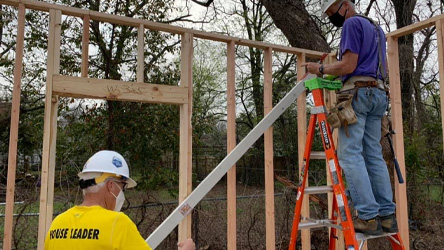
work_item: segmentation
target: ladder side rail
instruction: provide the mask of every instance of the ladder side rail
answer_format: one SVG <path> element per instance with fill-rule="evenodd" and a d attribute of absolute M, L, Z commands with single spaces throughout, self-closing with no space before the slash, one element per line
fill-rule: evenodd
<path fill-rule="evenodd" d="M 338 215 L 341 220 L 341 223 L 344 234 L 344 236 L 347 247 L 353 246 L 355 249 L 359 249 L 359 246 L 355 236 L 352 217 L 348 207 L 348 203 L 343 184 L 342 176 L 339 174 L 340 169 L 331 133 L 331 129 L 327 121 L 327 117 L 326 113 L 318 113 L 318 121 L 323 144 L 329 166 L 329 172 L 332 180 L 334 195 L 338 208 Z M 313 95 L 315 106 L 324 106 L 322 91 L 322 89 L 316 89 L 312 91 Z"/>
<path fill-rule="evenodd" d="M 246 136 L 213 170 L 196 188 L 187 198 L 182 201 L 179 205 L 145 241 L 154 249 L 167 237 L 170 233 L 192 210 L 200 201 L 219 181 L 227 172 L 245 153 L 283 113 L 290 105 L 294 103 L 298 96 L 304 92 L 305 88 L 304 84 L 305 80 L 311 79 L 317 76 L 313 74 L 308 74 L 303 80 L 299 81 L 296 85 Z"/>
<path fill-rule="evenodd" d="M 397 234 L 386 237 L 388 238 L 393 250 L 405 250 L 405 247 L 402 240 L 400 236 L 400 235 L 399 231 Z"/>
<path fill-rule="evenodd" d="M 293 222 L 291 235 L 290 239 L 289 250 L 295 250 L 298 233 L 299 226 L 301 214 L 302 204 L 308 173 L 309 163 L 311 150 L 313 142 L 315 131 L 316 119 L 316 115 L 311 115 L 310 117 L 304 153 L 303 163 L 299 178 L 299 185 L 296 200 L 296 206 L 295 206 Z"/>
<path fill-rule="evenodd" d="M 338 239 L 337 234 L 337 230 L 335 227 L 331 227 L 333 228 L 330 228 L 329 245 L 329 250 L 334 250 L 336 249 L 336 245 L 335 243 Z M 331 216 L 331 220 L 333 221 L 337 221 L 338 219 L 338 212 L 339 212 L 337 204 L 336 199 L 331 199 L 333 200 Z"/>

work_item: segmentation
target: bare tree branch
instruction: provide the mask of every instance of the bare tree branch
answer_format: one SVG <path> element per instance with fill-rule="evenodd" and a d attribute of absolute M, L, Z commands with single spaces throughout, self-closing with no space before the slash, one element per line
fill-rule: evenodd
<path fill-rule="evenodd" d="M 209 0 L 206 2 L 199 1 L 195 0 L 190 0 L 193 2 L 200 5 L 205 7 L 209 7 L 211 4 L 212 2 L 213 4 L 214 0 Z"/>
<path fill-rule="evenodd" d="M 328 44 L 320 29 L 313 18 L 308 12 L 304 5 L 304 1 L 296 0 L 260 0 L 265 7 L 276 26 L 281 30 L 288 40 L 290 44 L 294 47 L 309 49 L 320 51 L 330 51 Z"/>
<path fill-rule="evenodd" d="M 375 4 L 376 0 L 371 0 L 364 14 L 364 15 L 368 16 L 370 11 L 373 4 L 374 2 Z"/>
<path fill-rule="evenodd" d="M 184 18 L 191 17 L 191 15 L 189 14 L 185 15 L 184 15 L 171 20 L 164 21 L 160 21 L 163 23 L 167 23 L 167 24 L 179 21 L 183 21 Z"/>

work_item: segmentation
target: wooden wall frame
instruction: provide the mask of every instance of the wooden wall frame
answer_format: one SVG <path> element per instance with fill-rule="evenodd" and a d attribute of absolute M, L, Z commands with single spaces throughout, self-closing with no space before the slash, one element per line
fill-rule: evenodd
<path fill-rule="evenodd" d="M 279 52 L 297 55 L 299 79 L 305 69 L 300 65 L 308 58 L 320 58 L 324 53 L 210 33 L 143 20 L 75 8 L 31 0 L 0 0 L 0 4 L 15 6 L 19 8 L 17 41 L 14 80 L 8 171 L 7 197 L 3 249 L 7 250 L 11 249 L 15 178 L 17 154 L 17 142 L 24 33 L 24 14 L 26 9 L 50 12 L 50 20 L 48 46 L 48 56 L 44 127 L 39 226 L 38 249 L 43 249 L 45 235 L 52 220 L 54 188 L 55 148 L 57 129 L 58 96 L 70 96 L 80 98 L 90 98 L 176 104 L 180 106 L 180 162 L 179 201 L 183 200 L 191 192 L 192 150 L 192 81 L 193 39 L 197 38 L 227 43 L 227 112 L 228 116 L 227 153 L 236 146 L 235 123 L 235 46 L 247 46 L 265 50 L 264 101 L 264 113 L 269 112 L 272 107 L 272 52 Z M 88 78 L 88 64 L 89 24 L 91 20 L 136 27 L 138 31 L 137 66 L 137 82 L 128 82 L 94 79 Z M 144 36 L 145 28 L 182 35 L 181 58 L 181 81 L 179 86 L 164 86 L 144 83 Z M 395 149 L 402 172 L 405 178 L 405 166 L 399 72 L 398 37 L 435 25 L 437 29 L 440 76 L 444 76 L 444 15 L 439 15 L 418 23 L 402 28 L 387 34 L 393 120 L 393 126 L 398 132 L 394 139 Z M 59 76 L 60 64 L 61 15 L 75 16 L 83 19 L 82 56 L 81 77 Z M 266 194 L 266 241 L 267 249 L 274 249 L 275 244 L 274 227 L 274 212 L 273 145 L 272 128 L 265 134 Z M 228 173 L 227 183 L 228 249 L 236 249 L 236 171 L 234 166 Z M 395 184 L 398 220 L 403 241 L 408 242 L 407 196 L 405 184 Z M 306 109 L 305 96 L 299 96 L 298 101 L 298 127 L 299 159 L 302 159 L 306 133 Z M 179 240 L 191 237 L 191 217 L 189 216 L 179 226 Z M 309 231 L 302 231 L 303 249 L 309 249 L 310 244 Z M 303 209 L 303 214 L 309 214 L 308 202 Z M 86 92 L 82 89 L 93 84 L 92 91 Z M 440 77 L 441 89 L 444 89 L 444 77 Z M 442 113 L 444 117 L 444 102 L 441 102 Z M 108 88 L 120 91 L 110 92 Z M 444 90 L 440 96 L 444 100 Z M 407 242 L 406 250 L 410 248 Z"/>

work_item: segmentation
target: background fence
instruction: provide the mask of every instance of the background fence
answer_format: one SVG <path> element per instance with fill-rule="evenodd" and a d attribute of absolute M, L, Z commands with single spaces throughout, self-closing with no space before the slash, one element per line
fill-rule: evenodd
<path fill-rule="evenodd" d="M 13 243 L 14 249 L 20 250 L 37 249 L 37 236 L 40 186 L 39 179 L 40 162 L 38 157 L 21 157 L 19 161 L 19 171 L 17 175 L 17 187 L 15 201 Z M 226 188 L 224 180 L 193 210 L 193 237 L 199 249 L 226 249 L 226 213 Z M 265 249 L 265 202 L 263 186 L 239 185 L 238 190 L 237 210 L 238 222 L 238 228 L 237 241 L 238 249 Z M 139 190 L 130 190 L 125 193 L 127 200 L 122 210 L 134 221 L 143 237 L 147 237 L 178 205 L 173 191 L 163 188 L 145 191 Z M 73 162 L 58 163 L 56 175 L 56 192 L 54 204 L 54 215 L 61 213 L 73 206 L 81 203 L 82 197 L 73 174 L 79 170 L 81 165 Z M 296 194 L 294 190 L 288 188 L 276 181 L 275 185 L 276 229 L 276 249 L 287 249 L 291 227 Z M 425 207 L 436 206 L 439 210 L 444 204 L 444 184 L 429 179 L 427 183 L 409 185 L 410 212 L 426 211 Z M 411 234 L 425 234 L 431 238 L 444 232 L 444 225 L 429 217 L 438 216 L 442 213 L 438 211 L 434 213 L 423 213 L 424 220 L 410 221 Z M 0 236 L 2 238 L 4 227 L 4 203 L 5 198 L 7 161 L 0 159 Z M 309 173 L 310 185 L 323 185 L 322 181 L 325 180 L 325 169 L 321 161 L 314 161 Z M 312 242 L 314 249 L 327 249 L 328 237 L 326 228 L 316 229 L 312 236 Z M 326 201 L 326 195 L 318 195 L 321 205 L 312 202 L 310 210 L 313 218 L 327 218 Z M 412 243 L 413 249 L 439 249 L 439 244 L 422 236 L 413 237 Z M 177 229 L 157 249 L 174 249 L 176 245 Z M 259 176 L 263 175 L 263 169 L 246 166 L 242 166 L 237 170 L 239 176 L 244 171 L 240 168 L 245 168 Z M 383 239 L 378 242 L 372 242 L 370 246 L 381 249 L 391 249 Z M 434 197 L 433 201 L 418 202 L 422 197 Z M 211 165 L 201 169 L 201 174 L 205 176 L 205 170 L 212 170 Z M 286 176 L 285 170 L 276 170 L 277 175 Z M 427 194 L 421 196 L 412 194 Z M 422 204 L 421 207 L 413 204 Z M 3 240 L 0 240 L 0 248 Z"/>

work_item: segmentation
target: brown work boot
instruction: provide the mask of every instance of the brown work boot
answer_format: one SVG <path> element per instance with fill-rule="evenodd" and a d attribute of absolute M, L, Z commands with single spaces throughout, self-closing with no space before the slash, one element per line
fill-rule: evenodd
<path fill-rule="evenodd" d="M 384 232 L 391 233 L 397 233 L 398 231 L 398 227 L 396 218 L 394 214 L 393 214 L 386 216 L 382 216 L 380 217 L 382 229 Z"/>
<path fill-rule="evenodd" d="M 362 220 L 364 219 L 357 218 L 353 221 L 354 227 L 356 232 L 361 233 L 368 235 L 379 235 L 383 234 L 383 229 L 382 231 L 381 223 L 379 217 L 375 217 L 375 218 L 367 220 Z"/>

